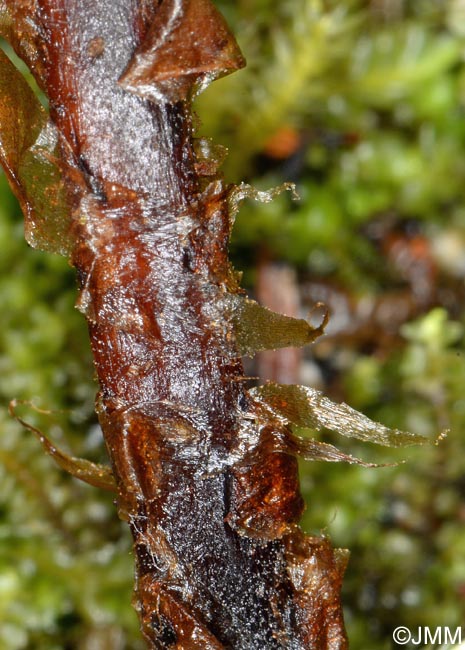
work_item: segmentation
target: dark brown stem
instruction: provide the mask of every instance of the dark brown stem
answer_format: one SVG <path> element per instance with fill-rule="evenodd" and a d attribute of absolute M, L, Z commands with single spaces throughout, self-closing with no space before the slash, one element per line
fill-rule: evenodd
<path fill-rule="evenodd" d="M 285 424 L 264 415 L 247 392 L 230 318 L 226 317 L 225 297 L 239 291 L 227 257 L 229 233 L 228 189 L 217 179 L 207 184 L 193 149 L 189 89 L 222 58 L 224 68 L 240 66 L 234 42 L 208 0 L 39 0 L 29 3 L 29 25 L 33 20 L 38 58 L 31 64 L 49 97 L 72 213 L 73 263 L 78 272 L 80 291 L 78 306 L 87 318 L 100 387 L 98 411 L 118 487 L 118 510 L 133 532 L 136 561 L 135 604 L 149 648 L 268 650 L 281 648 L 322 650 L 346 648 L 339 597 L 344 562 L 325 539 L 305 537 L 296 526 L 303 507 L 298 485 L 297 462 L 287 446 Z M 168 64 L 180 70 L 170 79 L 162 74 Z M 177 26 L 170 38 L 163 36 L 171 20 Z"/>

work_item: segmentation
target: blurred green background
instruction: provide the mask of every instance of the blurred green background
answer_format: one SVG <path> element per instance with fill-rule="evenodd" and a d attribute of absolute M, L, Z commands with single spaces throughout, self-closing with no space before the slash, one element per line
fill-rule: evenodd
<path fill-rule="evenodd" d="M 288 352 L 247 362 L 249 373 L 307 383 L 387 424 L 421 433 L 433 440 L 446 428 L 450 434 L 440 445 L 397 452 L 325 437 L 342 448 L 373 462 L 390 463 L 405 459 L 407 463 L 376 469 L 303 462 L 300 475 L 308 506 L 302 523 L 308 532 L 329 534 L 334 544 L 352 550 L 344 587 L 346 620 L 352 650 L 386 650 L 393 647 L 392 632 L 396 626 L 459 626 L 465 619 L 465 34 L 465 0 L 222 0 L 217 3 L 228 19 L 248 61 L 247 69 L 214 83 L 196 102 L 200 133 L 230 149 L 223 167 L 225 179 L 265 189 L 288 180 L 295 181 L 301 200 L 295 203 L 286 192 L 267 205 L 246 200 L 237 217 L 231 253 L 237 268 L 244 271 L 244 285 L 259 299 L 305 315 L 319 299 L 329 306 L 332 316 L 327 335 L 300 356 Z M 56 468 L 32 436 L 7 415 L 8 402 L 15 397 L 53 411 L 47 416 L 26 408 L 22 413 L 71 453 L 104 462 L 105 454 L 92 406 L 96 389 L 84 320 L 74 308 L 75 286 L 73 273 L 65 259 L 30 250 L 24 241 L 21 214 L 2 176 L 0 180 L 0 424 L 0 647 L 6 650 L 142 650 L 136 617 L 131 608 L 132 562 L 130 535 L 117 519 L 112 497 L 79 483 Z"/>

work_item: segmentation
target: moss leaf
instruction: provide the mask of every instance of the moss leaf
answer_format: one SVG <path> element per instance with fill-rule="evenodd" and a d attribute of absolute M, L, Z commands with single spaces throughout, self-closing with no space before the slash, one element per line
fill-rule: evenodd
<path fill-rule="evenodd" d="M 25 218 L 26 238 L 31 246 L 48 251 L 66 254 L 70 251 L 69 222 L 69 209 L 57 152 L 57 134 L 40 102 L 22 75 L 11 62 L 4 52 L 0 50 L 0 93 L 2 100 L 0 107 L 0 161 L 5 170 L 10 184 L 22 207 Z"/>
<path fill-rule="evenodd" d="M 245 62 L 234 39 L 221 15 L 209 0 L 185 0 L 182 4 L 169 0 L 159 7 L 147 36 L 136 52 L 120 82 L 124 88 L 147 99 L 172 103 L 188 99 L 193 87 L 196 93 L 207 87 L 211 81 L 243 67 Z M 194 32 L 196 37 L 192 38 Z"/>
<path fill-rule="evenodd" d="M 38 429 L 16 415 L 15 410 L 18 402 L 14 399 L 9 406 L 10 414 L 23 426 L 34 434 L 41 444 L 45 452 L 52 457 L 58 466 L 76 478 L 93 486 L 97 487 L 110 491 L 116 491 L 116 483 L 111 468 L 108 466 L 92 462 L 85 459 L 70 456 L 58 448 Z"/>
<path fill-rule="evenodd" d="M 238 295 L 230 295 L 227 299 L 227 306 L 230 310 L 237 345 L 241 354 L 252 356 L 259 351 L 288 347 L 292 346 L 299 347 L 309 344 L 324 333 L 324 329 L 327 323 L 328 314 L 324 314 L 322 323 L 318 327 L 314 327 L 305 320 L 290 317 L 274 312 L 246 297 Z"/>
<path fill-rule="evenodd" d="M 328 429 L 336 432 L 344 436 L 391 447 L 403 447 L 418 444 L 424 444 L 429 441 L 420 435 L 389 428 L 379 423 L 375 422 L 346 404 L 333 402 L 322 393 L 312 388 L 293 385 L 282 385 L 269 382 L 263 386 L 251 389 L 250 393 L 254 398 L 262 401 L 287 422 L 300 427 L 307 427 L 316 430 Z"/>

